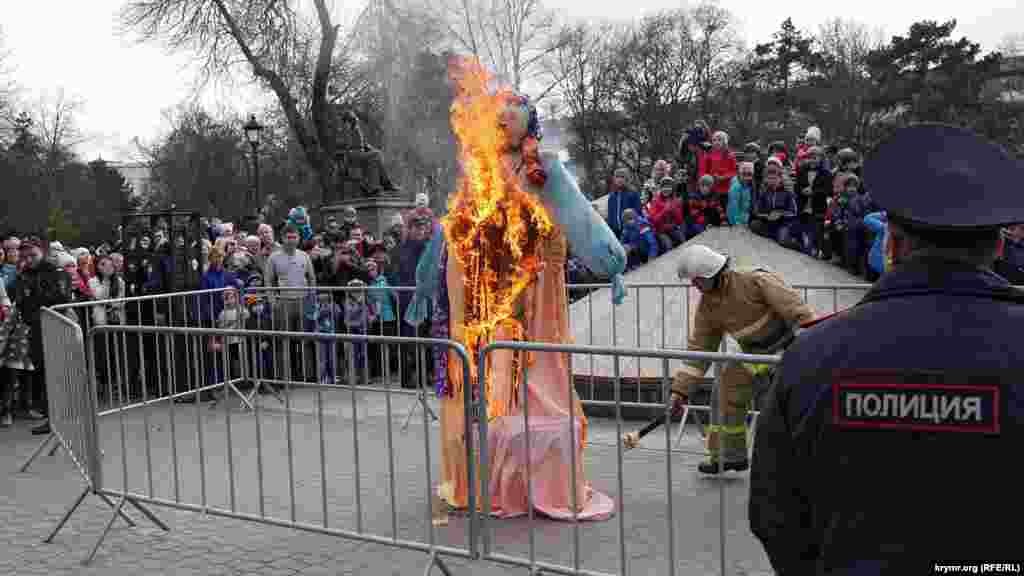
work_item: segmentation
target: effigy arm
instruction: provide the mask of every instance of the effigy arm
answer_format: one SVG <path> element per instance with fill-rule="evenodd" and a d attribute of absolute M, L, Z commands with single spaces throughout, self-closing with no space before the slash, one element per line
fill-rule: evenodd
<path fill-rule="evenodd" d="M 544 152 L 540 155 L 547 175 L 541 195 L 541 200 L 548 212 L 564 234 L 575 256 L 592 272 L 611 279 L 614 304 L 620 304 L 625 296 L 624 274 L 626 263 L 625 250 L 607 224 L 581 192 L 575 179 L 567 170 L 554 153 Z"/>

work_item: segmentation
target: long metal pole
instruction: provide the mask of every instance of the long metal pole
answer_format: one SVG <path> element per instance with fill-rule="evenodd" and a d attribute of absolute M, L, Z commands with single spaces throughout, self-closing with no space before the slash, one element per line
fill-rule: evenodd
<path fill-rule="evenodd" d="M 253 189 L 251 195 L 251 200 L 249 208 L 249 213 L 255 216 L 257 213 L 259 202 L 259 165 L 258 144 L 252 143 L 253 162 Z"/>

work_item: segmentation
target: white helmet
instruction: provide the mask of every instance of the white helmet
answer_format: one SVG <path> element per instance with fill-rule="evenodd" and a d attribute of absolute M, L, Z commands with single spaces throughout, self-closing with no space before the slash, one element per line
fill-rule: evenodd
<path fill-rule="evenodd" d="M 727 257 L 703 245 L 696 244 L 688 246 L 682 251 L 677 273 L 680 279 L 690 279 L 699 278 L 708 279 L 712 278 L 722 270 L 727 261 Z"/>

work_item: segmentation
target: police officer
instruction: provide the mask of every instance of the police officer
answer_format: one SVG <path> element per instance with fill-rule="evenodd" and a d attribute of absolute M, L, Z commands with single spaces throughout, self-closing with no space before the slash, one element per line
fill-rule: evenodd
<path fill-rule="evenodd" d="M 1024 205 L 1018 184 L 1024 180 L 1024 168 L 1001 149 L 963 129 L 920 123 L 897 131 L 867 160 L 863 173 L 878 203 L 888 211 L 888 232 L 893 264 L 858 305 L 806 329 L 786 351 L 761 415 L 752 464 L 749 510 L 750 525 L 780 576 L 815 574 L 861 575 L 942 573 L 941 565 L 995 562 L 1021 553 L 1016 523 L 1022 511 L 1020 472 L 1005 465 L 1018 461 L 1024 424 L 1024 338 L 1024 295 L 990 270 L 996 255 L 1000 226 L 1024 221 Z"/>

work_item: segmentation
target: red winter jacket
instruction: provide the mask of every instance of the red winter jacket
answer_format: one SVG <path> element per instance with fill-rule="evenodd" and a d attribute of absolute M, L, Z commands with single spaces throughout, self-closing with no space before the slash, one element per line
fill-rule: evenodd
<path fill-rule="evenodd" d="M 726 214 L 718 196 L 712 194 L 707 197 L 702 197 L 698 195 L 691 195 L 688 201 L 688 207 L 689 221 L 694 224 L 705 225 L 706 223 L 705 215 L 707 211 L 717 211 L 719 214 L 719 222 L 723 223 L 727 222 Z"/>
<path fill-rule="evenodd" d="M 667 233 L 677 226 L 683 225 L 684 221 L 684 215 L 682 203 L 678 198 L 667 199 L 660 194 L 647 205 L 647 218 L 658 234 Z"/>
<path fill-rule="evenodd" d="M 732 151 L 724 150 L 711 150 L 703 157 L 703 167 L 700 174 L 709 174 L 716 177 L 726 177 L 722 180 L 715 183 L 712 188 L 712 192 L 716 194 L 727 196 L 730 185 L 731 179 L 737 175 L 737 163 L 735 155 Z"/>

